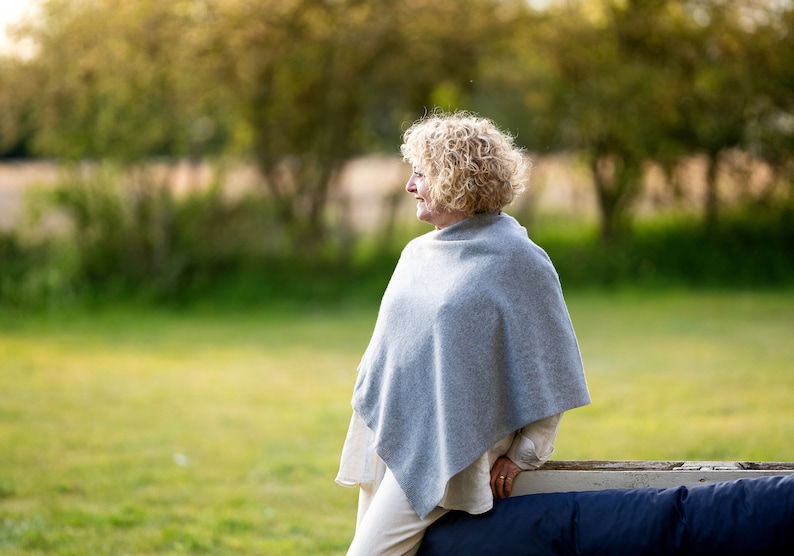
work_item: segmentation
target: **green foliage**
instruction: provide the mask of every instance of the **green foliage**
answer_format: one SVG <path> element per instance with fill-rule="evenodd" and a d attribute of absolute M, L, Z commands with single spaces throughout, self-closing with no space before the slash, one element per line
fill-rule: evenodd
<path fill-rule="evenodd" d="M 0 153 L 33 151 L 71 164 L 100 168 L 90 175 L 72 171 L 50 199 L 69 217 L 72 232 L 62 244 L 23 241 L 29 230 L 9 232 L 1 254 L 10 261 L 0 278 L 2 300 L 56 299 L 134 290 L 158 299 L 187 299 L 222 288 L 248 298 L 257 289 L 331 298 L 345 288 L 343 276 L 370 275 L 371 264 L 356 257 L 361 239 L 331 219 L 329 204 L 338 192 L 341 167 L 352 155 L 395 148 L 404 125 L 433 107 L 473 109 L 493 117 L 532 152 L 577 151 L 590 170 L 598 204 L 600 245 L 589 236 L 584 247 L 560 246 L 560 263 L 588 268 L 573 272 L 575 283 L 607 283 L 652 278 L 680 283 L 778 283 L 788 271 L 788 231 L 723 215 L 720 178 L 737 151 L 750 155 L 754 171 L 736 204 L 767 210 L 768 221 L 777 223 L 780 206 L 790 206 L 794 187 L 793 7 L 785 3 L 750 4 L 736 1 L 653 1 L 552 2 L 540 11 L 519 0 L 281 1 L 42 0 L 40 17 L 20 27 L 16 35 L 34 45 L 28 57 L 0 57 Z M 675 183 L 676 171 L 694 154 L 708 159 L 702 227 L 687 222 L 678 229 L 647 231 L 643 223 L 632 235 L 634 203 L 642 192 L 648 163 L 661 165 L 671 188 L 695 189 L 695 182 Z M 253 159 L 262 175 L 258 190 L 244 198 L 228 199 L 222 171 L 211 190 L 179 198 L 146 168 L 154 160 L 199 159 L 218 155 Z M 754 268 L 769 263 L 769 273 L 734 268 L 713 252 L 734 254 L 738 230 L 752 229 L 740 242 L 753 246 Z M 306 276 L 329 276 L 329 286 L 306 281 Z M 771 255 L 763 242 L 771 236 L 780 253 Z M 377 261 L 394 261 L 391 251 Z"/>
<path fill-rule="evenodd" d="M 790 287 L 794 282 L 794 222 L 790 209 L 773 215 L 743 212 L 724 216 L 717 227 L 707 227 L 701 221 L 691 218 L 638 222 L 633 233 L 605 246 L 592 231 L 581 229 L 581 234 L 558 236 L 546 234 L 539 228 L 535 238 L 549 253 L 565 285 L 571 287 L 629 285 L 695 287 Z"/>
<path fill-rule="evenodd" d="M 727 166 L 723 156 L 732 148 L 754 153 L 772 168 L 770 183 L 791 191 L 790 153 L 794 134 L 791 115 L 794 111 L 790 84 L 791 50 L 791 6 L 749 5 L 743 2 L 681 2 L 664 0 L 652 2 L 556 2 L 542 12 L 517 16 L 510 28 L 511 36 L 500 41 L 502 58 L 494 60 L 484 73 L 484 88 L 476 94 L 476 101 L 520 131 L 519 139 L 532 151 L 577 150 L 588 163 L 599 206 L 602 239 L 609 241 L 630 230 L 635 202 L 643 188 L 643 167 L 653 160 L 670 174 L 691 155 L 705 155 L 710 162 L 704 206 L 704 220 L 716 222 L 724 202 L 719 196 L 718 172 Z"/>
<path fill-rule="evenodd" d="M 259 2 L 244 10 L 234 2 L 219 11 L 223 65 L 220 70 L 250 139 L 250 148 L 265 179 L 265 185 L 277 205 L 276 217 L 284 224 L 296 225 L 301 233 L 297 237 L 301 245 L 322 240 L 325 211 L 328 199 L 335 190 L 340 166 L 354 155 L 393 145 L 403 124 L 416 118 L 436 101 L 448 106 L 464 102 L 480 55 L 475 47 L 488 32 L 487 19 L 488 2 L 472 1 L 453 3 L 412 0 L 403 2 L 354 0 L 337 2 L 310 1 L 297 3 Z"/>
<path fill-rule="evenodd" d="M 273 216 L 278 209 L 271 197 L 255 190 L 232 197 L 221 188 L 224 172 L 220 166 L 211 186 L 178 194 L 168 186 L 170 166 L 126 168 L 106 164 L 71 168 L 56 187 L 43 189 L 32 197 L 34 212 L 40 217 L 60 215 L 68 224 L 49 236 L 31 233 L 26 242 L 19 233 L 0 234 L 0 303 L 19 307 L 45 307 L 67 303 L 125 299 L 171 304 L 196 303 L 207 296 L 238 307 L 255 301 L 294 300 L 301 302 L 325 302 L 337 299 L 370 299 L 381 294 L 398 254 L 375 245 L 367 248 L 344 231 L 345 223 L 327 240 L 295 250 L 297 232 Z"/>
<path fill-rule="evenodd" d="M 602 237 L 609 239 L 629 229 L 634 201 L 642 190 L 642 165 L 654 160 L 671 172 L 686 156 L 704 153 L 711 163 L 704 214 L 713 223 L 720 207 L 716 177 L 725 150 L 736 148 L 755 153 L 790 190 L 792 133 L 791 28 L 793 10 L 788 5 L 747 6 L 740 2 L 553 2 L 546 10 L 534 11 L 524 3 L 487 0 L 386 2 L 338 1 L 197 3 L 191 0 L 130 2 L 49 0 L 42 3 L 42 17 L 19 29 L 18 36 L 36 44 L 35 54 L 26 59 L 0 59 L 0 100 L 7 110 L 0 118 L 0 149 L 38 148 L 39 153 L 72 159 L 105 158 L 135 164 L 154 155 L 195 156 L 221 153 L 252 154 L 258 162 L 281 223 L 302 230 L 298 243 L 322 241 L 327 201 L 336 188 L 339 166 L 352 155 L 394 146 L 402 126 L 437 104 L 443 109 L 472 108 L 497 117 L 533 151 L 579 150 L 589 162 L 601 212 Z"/>
<path fill-rule="evenodd" d="M 5 305 L 33 308 L 43 308 L 54 307 L 69 301 L 70 293 L 69 272 L 59 263 L 65 254 L 57 250 L 55 246 L 40 242 L 24 241 L 17 232 L 0 232 L 0 306 Z"/>
<path fill-rule="evenodd" d="M 157 155 L 195 155 L 212 152 L 213 140 L 216 149 L 225 122 L 219 117 L 224 109 L 222 101 L 204 86 L 209 76 L 201 70 L 208 61 L 205 15 L 194 2 L 183 0 L 165 3 L 149 0 L 132 2 L 48 0 L 42 3 L 40 19 L 32 21 L 20 34 L 36 43 L 36 56 L 18 64 L 15 74 L 17 89 L 4 93 L 29 114 L 28 129 L 33 134 L 33 145 L 39 153 L 71 160 L 100 158 L 132 163 Z"/>
<path fill-rule="evenodd" d="M 404 242 L 424 229 L 408 227 L 398 233 L 399 238 L 384 246 L 374 236 L 323 244 L 322 249 L 291 250 L 288 230 L 274 227 L 267 198 L 226 199 L 215 188 L 181 197 L 168 196 L 156 187 L 141 189 L 112 188 L 83 180 L 51 191 L 51 200 L 59 210 L 69 213 L 73 232 L 36 243 L 24 242 L 15 234 L 0 236 L 0 305 L 35 308 L 117 299 L 181 306 L 318 305 L 377 301 L 381 296 Z M 767 210 L 724 215 L 718 226 L 708 227 L 695 218 L 650 219 L 638 222 L 633 232 L 605 246 L 594 228 L 582 222 L 541 215 L 529 226 L 530 236 L 550 254 L 566 289 L 632 286 L 712 288 L 787 287 L 794 285 L 794 219 L 790 210 L 780 210 L 772 216 Z"/>

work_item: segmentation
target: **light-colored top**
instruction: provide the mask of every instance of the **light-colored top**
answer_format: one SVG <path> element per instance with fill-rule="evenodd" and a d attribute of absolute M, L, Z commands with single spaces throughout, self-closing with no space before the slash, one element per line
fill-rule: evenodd
<path fill-rule="evenodd" d="M 504 437 L 529 424 L 590 402 L 578 346 L 556 272 L 546 253 L 528 238 L 526 230 L 511 216 L 500 214 L 479 214 L 445 228 L 415 238 L 405 247 L 382 299 L 373 335 L 360 363 L 352 401 L 353 409 L 373 433 L 375 450 L 388 467 L 418 515 L 423 518 L 444 499 L 448 482 Z"/>
<path fill-rule="evenodd" d="M 497 458 L 505 456 L 525 471 L 539 468 L 549 459 L 554 449 L 554 442 L 562 415 L 557 414 L 529 424 L 518 431 L 504 436 L 467 468 L 449 480 L 444 496 L 438 506 L 452 510 L 461 510 L 475 515 L 486 512 L 493 508 L 493 496 L 490 486 L 490 471 Z M 367 483 L 377 483 L 382 477 L 385 466 L 375 453 L 372 433 L 360 417 L 353 412 L 343 450 L 336 482 L 343 486 L 352 487 Z"/>

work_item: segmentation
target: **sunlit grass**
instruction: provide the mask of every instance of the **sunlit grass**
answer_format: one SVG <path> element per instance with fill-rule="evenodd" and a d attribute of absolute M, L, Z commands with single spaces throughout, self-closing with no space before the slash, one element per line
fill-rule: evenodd
<path fill-rule="evenodd" d="M 56 316 L 0 316 L 0 554 L 343 554 L 352 534 L 357 493 L 332 483 L 347 423 L 355 368 L 374 322 L 375 307 L 344 310 L 282 313 L 253 310 L 237 314 L 175 313 L 121 309 Z M 570 293 L 568 301 L 582 348 L 594 403 L 565 416 L 557 444 L 555 459 L 794 460 L 794 342 L 794 293 Z"/>
<path fill-rule="evenodd" d="M 566 415 L 555 456 L 559 459 L 649 459 L 794 461 L 794 403 L 794 295 L 785 294 L 728 293 L 601 295 L 578 296 L 572 300 L 571 309 L 581 344 L 594 404 Z"/>
<path fill-rule="evenodd" d="M 349 398 L 357 356 L 374 315 L 353 314 L 272 318 L 265 315 L 197 317 L 119 313 L 77 317 L 67 322 L 27 322 L 4 332 L 0 352 L 0 388 L 4 394 L 0 407 L 0 484 L 4 485 L 0 519 L 0 552 L 82 554 L 199 552 L 265 554 L 342 554 L 350 533 L 355 493 L 333 486 L 333 473 L 349 415 Z"/>

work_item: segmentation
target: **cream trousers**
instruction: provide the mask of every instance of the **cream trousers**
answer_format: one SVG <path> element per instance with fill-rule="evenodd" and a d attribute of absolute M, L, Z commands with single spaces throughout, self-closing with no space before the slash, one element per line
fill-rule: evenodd
<path fill-rule="evenodd" d="M 420 519 L 390 471 L 381 464 L 384 469 L 382 479 L 370 484 L 365 484 L 360 487 L 356 532 L 347 556 L 392 556 L 415 555 L 418 550 L 425 532 L 429 526 L 449 511 L 440 507 L 435 508 L 425 519 Z"/>

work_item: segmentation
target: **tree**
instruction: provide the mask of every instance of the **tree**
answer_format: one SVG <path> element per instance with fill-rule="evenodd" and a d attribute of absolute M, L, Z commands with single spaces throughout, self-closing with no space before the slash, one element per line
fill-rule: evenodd
<path fill-rule="evenodd" d="M 196 124 L 204 118 L 215 118 L 220 109 L 211 94 L 203 94 L 207 76 L 201 72 L 205 22 L 196 2 L 185 0 L 163 3 L 154 0 L 124 1 L 98 0 L 87 2 L 48 0 L 42 4 L 42 18 L 30 23 L 21 33 L 36 44 L 36 54 L 24 62 L 27 90 L 35 131 L 34 146 L 38 152 L 73 160 L 89 158 L 113 159 L 125 163 L 144 160 L 157 155 L 183 155 L 189 153 L 195 142 L 208 140 L 206 129 L 202 136 Z"/>
<path fill-rule="evenodd" d="M 0 157 L 25 155 L 29 153 L 32 131 L 29 120 L 30 112 L 26 101 L 27 97 L 24 93 L 25 81 L 21 77 L 19 60 L 9 57 L 0 57 L 0 111 Z"/>
<path fill-rule="evenodd" d="M 663 62 L 653 56 L 654 45 L 663 39 L 664 28 L 659 22 L 668 16 L 664 2 L 641 3 L 629 2 L 619 4 L 605 3 L 602 10 L 589 14 L 567 5 L 549 12 L 533 41 L 533 49 L 546 59 L 549 68 L 546 93 L 551 97 L 545 101 L 543 140 L 551 144 L 561 144 L 581 152 L 592 174 L 601 218 L 601 237 L 608 243 L 629 228 L 632 204 L 641 191 L 644 164 L 651 159 L 663 140 L 665 125 L 676 117 L 668 90 L 669 71 Z"/>
<path fill-rule="evenodd" d="M 100 274 L 112 274 L 116 267 L 127 268 L 134 278 L 152 278 L 164 273 L 173 248 L 173 196 L 168 178 L 157 177 L 152 171 L 152 157 L 160 157 L 170 171 L 177 157 L 219 152 L 225 127 L 223 99 L 215 95 L 202 65 L 206 50 L 207 13 L 197 1 L 185 0 L 163 3 L 153 0 L 118 1 L 110 0 L 47 0 L 41 4 L 41 17 L 20 29 L 20 37 L 31 39 L 36 48 L 30 57 L 15 60 L 17 112 L 24 116 L 33 152 L 65 161 L 63 182 L 53 195 L 54 202 L 71 216 L 79 252 L 88 260 L 96 252 L 94 269 Z M 93 161 L 89 172 L 79 163 Z"/>
<path fill-rule="evenodd" d="M 225 34 L 217 39 L 226 50 L 220 79 L 234 89 L 253 152 L 283 224 L 292 227 L 300 245 L 307 246 L 323 238 L 325 208 L 340 166 L 350 157 L 386 144 L 393 145 L 402 123 L 417 117 L 439 100 L 453 103 L 465 97 L 476 74 L 480 42 L 484 37 L 490 2 L 471 0 L 456 3 L 416 0 L 396 3 L 386 0 L 298 0 L 290 2 L 229 3 L 222 12 L 223 22 L 218 28 Z"/>
<path fill-rule="evenodd" d="M 748 117 L 743 140 L 743 148 L 760 160 L 766 162 L 771 170 L 771 177 L 761 200 L 768 201 L 777 194 L 790 204 L 794 201 L 794 114 L 794 66 L 791 62 L 794 57 L 794 7 L 790 3 L 787 7 L 773 6 L 756 13 L 756 21 L 752 40 L 744 45 L 747 50 L 747 76 L 753 94 L 748 111 Z"/>

